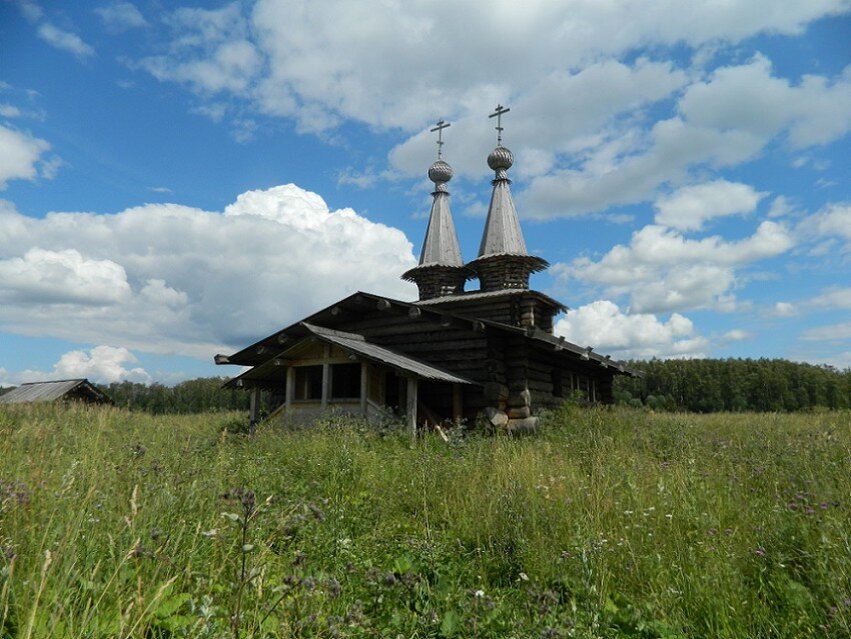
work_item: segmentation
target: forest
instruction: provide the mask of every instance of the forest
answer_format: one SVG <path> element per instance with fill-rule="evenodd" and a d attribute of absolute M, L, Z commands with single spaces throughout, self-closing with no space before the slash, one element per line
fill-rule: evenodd
<path fill-rule="evenodd" d="M 851 408 L 851 369 L 841 370 L 832 367 L 793 362 L 781 359 L 719 359 L 657 360 L 628 361 L 629 368 L 642 372 L 640 377 L 619 376 L 615 379 L 614 396 L 616 404 L 660 410 L 706 413 L 715 412 L 789 412 Z M 210 377 L 185 381 L 170 387 L 157 383 L 148 385 L 126 381 L 99 386 L 118 407 L 155 414 L 191 414 L 213 411 L 248 410 L 249 393 L 221 388 L 226 378 Z"/>
<path fill-rule="evenodd" d="M 806 411 L 819 408 L 838 409 L 851 407 L 851 368 L 841 371 L 832 367 L 793 362 L 781 359 L 692 359 L 688 360 L 657 360 L 628 362 L 629 366 L 644 373 L 642 377 L 632 378 L 623 376 L 616 378 L 614 391 L 616 403 L 638 407 L 644 406 L 657 410 L 698 412 L 703 413 L 727 411 L 786 412 Z"/>

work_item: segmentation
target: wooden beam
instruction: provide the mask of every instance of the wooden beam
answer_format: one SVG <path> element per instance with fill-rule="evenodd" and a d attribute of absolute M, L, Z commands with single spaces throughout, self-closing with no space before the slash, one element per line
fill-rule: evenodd
<path fill-rule="evenodd" d="M 416 441 L 417 431 L 417 414 L 418 392 L 418 379 L 410 376 L 407 380 L 407 410 L 406 412 L 408 428 L 411 435 L 412 441 Z"/>
<path fill-rule="evenodd" d="M 383 311 L 388 310 L 391 308 L 391 304 L 388 300 L 384 299 L 379 299 L 377 303 L 377 309 Z"/>
<path fill-rule="evenodd" d="M 409 317 L 414 318 L 419 318 L 422 314 L 422 313 L 421 309 L 415 306 L 413 306 L 409 309 L 408 313 Z"/>

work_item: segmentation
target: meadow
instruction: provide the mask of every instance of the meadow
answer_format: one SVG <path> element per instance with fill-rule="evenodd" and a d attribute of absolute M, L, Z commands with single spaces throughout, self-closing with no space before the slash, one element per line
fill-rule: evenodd
<path fill-rule="evenodd" d="M 253 439 L 237 432 L 243 413 L 157 416 L 114 409 L 93 409 L 46 405 L 0 408 L 0 637 L 136 637 L 143 638 L 202 637 L 640 637 L 644 638 L 849 637 L 851 626 L 851 411 L 788 415 L 751 413 L 692 415 L 628 409 L 582 409 L 568 406 L 543 418 L 540 435 L 519 439 L 451 433 L 449 443 L 430 433 L 413 444 L 403 431 L 375 430 L 337 416 L 300 432 L 262 427 Z"/>

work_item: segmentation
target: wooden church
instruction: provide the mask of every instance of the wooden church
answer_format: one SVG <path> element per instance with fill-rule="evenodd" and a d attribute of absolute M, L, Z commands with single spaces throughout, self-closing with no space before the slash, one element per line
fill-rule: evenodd
<path fill-rule="evenodd" d="M 530 275 L 549 267 L 545 260 L 528 254 L 511 193 L 508 171 L 514 160 L 511 152 L 501 144 L 501 127 L 498 123 L 498 145 L 486 159 L 494 174 L 492 195 L 477 259 L 464 264 L 451 213 L 447 185 L 454 172 L 439 154 L 427 174 L 435 186 L 429 222 L 418 265 L 401 276 L 417 285 L 420 299 L 409 303 L 359 291 L 233 354 L 215 356 L 215 363 L 251 367 L 224 385 L 251 391 L 251 426 L 258 420 L 261 390 L 269 410 L 290 420 L 307 421 L 332 408 L 377 421 L 404 418 L 413 431 L 420 425 L 462 420 L 471 425 L 482 419 L 509 431 L 535 430 L 537 410 L 556 406 L 577 393 L 591 402 L 611 403 L 613 376 L 632 373 L 621 363 L 553 335 L 554 317 L 567 309 L 563 304 L 529 287 Z M 445 123 L 440 122 L 436 128 L 440 151 Z M 467 281 L 478 279 L 479 290 L 464 290 Z M 498 106 L 492 117 L 499 117 L 508 110 Z"/>

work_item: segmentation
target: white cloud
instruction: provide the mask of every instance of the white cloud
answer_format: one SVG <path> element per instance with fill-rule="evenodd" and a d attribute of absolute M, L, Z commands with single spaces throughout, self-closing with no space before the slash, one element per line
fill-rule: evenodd
<path fill-rule="evenodd" d="M 851 340 L 851 322 L 836 324 L 812 328 L 805 331 L 801 334 L 801 339 L 812 341 L 835 341 L 839 342 L 847 340 Z"/>
<path fill-rule="evenodd" d="M 851 287 L 840 288 L 836 287 L 828 290 L 810 301 L 815 306 L 832 309 L 851 309 Z"/>
<path fill-rule="evenodd" d="M 37 178 L 39 171 L 39 166 L 45 167 L 42 157 L 50 148 L 50 144 L 43 140 L 22 132 L 0 125 L 0 149 L 4 149 L 0 156 L 0 190 L 5 189 L 7 182 L 14 179 L 24 179 L 31 180 Z"/>
<path fill-rule="evenodd" d="M 127 348 L 99 345 L 88 351 L 75 350 L 64 353 L 50 372 L 27 370 L 14 375 L 17 383 L 84 378 L 96 383 L 107 383 L 127 381 L 150 383 L 153 378 L 141 367 L 129 368 L 125 365 L 139 362 Z"/>
<path fill-rule="evenodd" d="M 14 0 L 24 17 L 30 22 L 37 22 L 43 16 L 43 11 L 39 5 L 33 0 Z"/>
<path fill-rule="evenodd" d="M 796 307 L 792 303 L 786 302 L 776 302 L 774 305 L 772 314 L 778 317 L 792 317 L 797 315 L 798 311 Z"/>
<path fill-rule="evenodd" d="M 52 46 L 59 49 L 70 52 L 80 59 L 84 59 L 93 56 L 95 51 L 91 46 L 87 44 L 77 35 L 67 31 L 62 30 L 50 23 L 45 22 L 40 25 L 37 31 L 40 38 Z"/>
<path fill-rule="evenodd" d="M 818 212 L 802 220 L 796 229 L 799 234 L 806 239 L 832 238 L 838 238 L 846 242 L 845 251 L 851 251 L 851 204 L 841 203 L 831 203 Z"/>
<path fill-rule="evenodd" d="M 10 104 L 2 103 L 0 106 L 0 116 L 7 118 L 12 118 L 19 117 L 21 113 L 20 109 Z"/>
<path fill-rule="evenodd" d="M 774 198 L 766 217 L 775 218 L 786 217 L 796 212 L 796 207 L 790 199 L 782 195 Z"/>
<path fill-rule="evenodd" d="M 8 256 L 0 265 L 0 331 L 32 335 L 48 335 L 85 343 L 107 343 L 139 351 L 188 355 L 208 360 L 213 354 L 241 346 L 360 289 L 406 299 L 415 298 L 415 289 L 398 276 L 416 263 L 411 244 L 400 230 L 369 221 L 351 209 L 330 211 L 321 196 L 290 185 L 243 193 L 220 214 L 173 204 L 149 204 L 106 215 L 87 213 L 50 213 L 41 220 L 21 215 L 7 202 L 0 201 L 0 255 Z"/>
<path fill-rule="evenodd" d="M 150 56 L 140 61 L 139 65 L 160 80 L 189 84 L 195 91 L 210 94 L 226 91 L 240 93 L 245 91 L 262 66 L 262 57 L 249 40 L 248 24 L 241 14 L 239 3 L 232 3 L 215 10 L 182 8 L 174 12 L 168 19 L 175 36 L 167 55 Z M 208 111 L 208 115 L 213 116 L 214 111 Z"/>
<path fill-rule="evenodd" d="M 603 287 L 612 295 L 630 294 L 631 310 L 638 312 L 656 312 L 705 308 L 732 310 L 735 305 L 731 293 L 737 283 L 736 269 L 753 262 L 779 255 L 793 246 L 793 239 L 784 225 L 764 220 L 752 236 L 736 241 L 729 242 L 716 235 L 697 240 L 686 238 L 675 230 L 656 225 L 648 225 L 633 234 L 629 246 L 617 245 L 596 262 L 588 258 L 578 258 L 571 263 L 554 265 L 553 272 L 561 280 L 572 278 Z"/>
<path fill-rule="evenodd" d="M 752 334 L 747 331 L 740 329 L 732 329 L 724 334 L 722 337 L 722 341 L 727 342 L 743 341 L 752 337 Z"/>
<path fill-rule="evenodd" d="M 610 353 L 618 358 L 685 357 L 704 357 L 709 344 L 706 339 L 696 334 L 691 320 L 674 312 L 667 321 L 661 321 L 655 315 L 642 313 L 624 313 L 612 301 L 600 300 L 568 311 L 556 324 L 554 332 L 577 344 L 593 346 L 598 351 Z"/>
<path fill-rule="evenodd" d="M 832 80 L 824 77 L 807 76 L 796 86 L 774 75 L 769 60 L 759 55 L 747 64 L 716 69 L 706 80 L 694 82 L 684 91 L 676 106 L 676 116 L 658 121 L 647 131 L 638 125 L 626 132 L 616 128 L 579 156 L 578 167 L 560 167 L 548 174 L 534 179 L 523 197 L 533 216 L 542 218 L 571 215 L 603 210 L 609 206 L 634 203 L 649 199 L 661 185 L 679 183 L 695 168 L 718 169 L 737 165 L 757 156 L 770 141 L 784 136 L 791 148 L 800 148 L 827 143 L 846 135 L 851 127 L 851 70 Z"/>
<path fill-rule="evenodd" d="M 113 261 L 85 259 L 76 249 L 53 251 L 32 248 L 22 257 L 0 260 L 0 299 L 9 304 L 38 304 L 48 301 L 54 304 L 108 304 L 118 303 L 129 296 L 130 290 L 124 269 Z"/>
<path fill-rule="evenodd" d="M 136 6 L 128 2 L 114 2 L 114 3 L 99 7 L 94 10 L 97 15 L 101 18 L 107 31 L 114 34 L 121 33 L 133 28 L 143 27 L 148 24 Z"/>
<path fill-rule="evenodd" d="M 658 212 L 655 218 L 655 223 L 685 231 L 701 230 L 705 222 L 716 217 L 750 213 L 755 210 L 759 201 L 767 194 L 758 192 L 749 185 L 719 179 L 711 182 L 683 187 L 667 195 L 658 198 L 655 204 Z"/>

